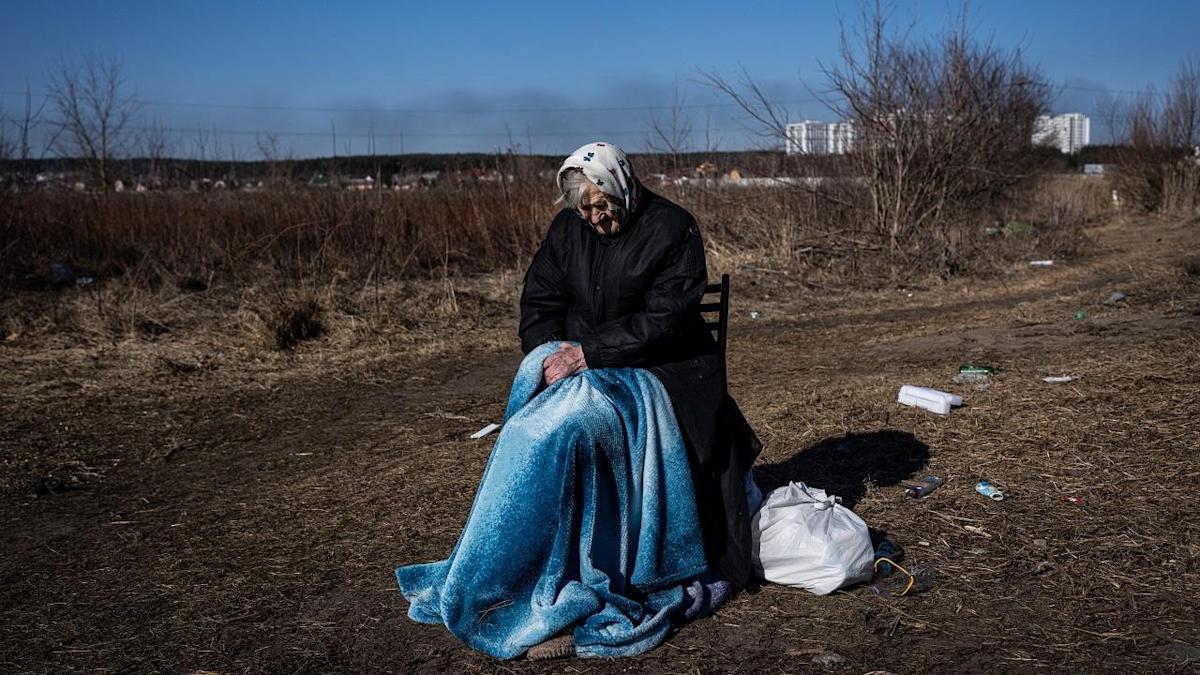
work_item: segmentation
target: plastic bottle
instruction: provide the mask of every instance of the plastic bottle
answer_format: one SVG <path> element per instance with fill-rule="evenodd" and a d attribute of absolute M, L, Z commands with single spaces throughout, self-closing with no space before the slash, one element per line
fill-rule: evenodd
<path fill-rule="evenodd" d="M 975 491 L 981 495 L 995 501 L 1002 501 L 1005 497 L 1003 492 L 992 484 L 987 480 L 980 480 L 975 486 Z"/>
<path fill-rule="evenodd" d="M 909 498 L 918 499 L 926 496 L 944 483 L 943 479 L 931 475 L 906 486 L 905 493 Z"/>

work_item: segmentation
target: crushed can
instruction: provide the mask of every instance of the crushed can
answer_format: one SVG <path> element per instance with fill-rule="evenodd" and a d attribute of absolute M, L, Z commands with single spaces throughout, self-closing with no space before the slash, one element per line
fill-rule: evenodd
<path fill-rule="evenodd" d="M 919 480 L 911 483 L 905 486 L 905 493 L 909 498 L 916 499 L 923 498 L 936 489 L 944 483 L 943 479 L 931 475 Z"/>
<path fill-rule="evenodd" d="M 1002 501 L 1005 497 L 1003 492 L 997 488 L 987 480 L 980 480 L 975 486 L 975 491 L 983 496 L 995 501 Z"/>

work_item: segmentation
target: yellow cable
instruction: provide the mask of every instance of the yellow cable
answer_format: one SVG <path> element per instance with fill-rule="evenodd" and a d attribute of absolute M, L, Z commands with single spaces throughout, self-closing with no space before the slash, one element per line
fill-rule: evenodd
<path fill-rule="evenodd" d="M 915 577 L 906 569 L 888 557 L 881 557 L 875 560 L 874 565 L 875 570 L 878 571 L 878 567 L 881 562 L 886 561 L 905 574 L 908 578 L 908 582 L 904 590 L 897 594 L 897 596 L 904 596 L 913 586 L 915 582 Z"/>

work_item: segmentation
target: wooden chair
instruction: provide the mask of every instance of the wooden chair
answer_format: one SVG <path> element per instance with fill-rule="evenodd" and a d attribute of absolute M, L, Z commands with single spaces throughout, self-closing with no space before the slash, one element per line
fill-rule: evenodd
<path fill-rule="evenodd" d="M 719 296 L 716 302 L 702 302 L 699 308 L 701 314 L 705 319 L 705 326 L 714 333 L 714 337 L 717 342 L 722 380 L 727 388 L 726 357 L 726 349 L 728 334 L 728 322 L 730 283 L 730 278 L 728 274 L 723 274 L 719 282 L 709 283 L 705 288 L 705 296 L 715 294 Z M 715 313 L 715 318 L 708 318 Z"/>

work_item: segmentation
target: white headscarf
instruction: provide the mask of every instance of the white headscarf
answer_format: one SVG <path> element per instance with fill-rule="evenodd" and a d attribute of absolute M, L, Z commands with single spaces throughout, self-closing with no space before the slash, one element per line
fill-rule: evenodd
<path fill-rule="evenodd" d="M 620 148 L 608 142 L 594 142 L 583 145 L 566 158 L 557 175 L 557 183 L 561 192 L 563 172 L 571 168 L 581 169 L 587 178 L 606 194 L 622 201 L 628 213 L 633 213 L 640 195 L 640 189 L 631 163 Z"/>

